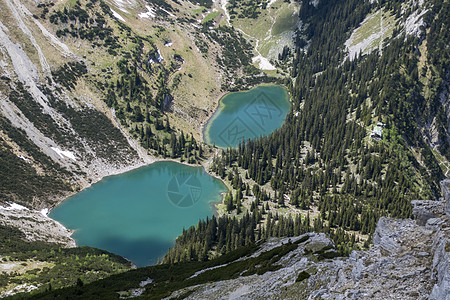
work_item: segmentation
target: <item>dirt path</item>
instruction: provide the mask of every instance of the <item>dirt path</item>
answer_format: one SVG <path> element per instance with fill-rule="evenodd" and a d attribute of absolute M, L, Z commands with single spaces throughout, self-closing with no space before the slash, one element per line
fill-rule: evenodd
<path fill-rule="evenodd" d="M 276 70 L 276 67 L 271 64 L 269 60 L 260 53 L 258 49 L 259 43 L 259 39 L 248 34 L 243 31 L 242 29 L 235 27 L 235 29 L 244 35 L 247 39 L 254 40 L 255 42 L 254 52 L 256 56 L 252 58 L 252 62 L 254 63 L 258 62 L 259 68 L 262 70 Z M 230 22 L 230 16 L 226 7 L 228 3 L 228 0 L 220 0 L 220 8 L 224 11 L 226 20 L 228 26 L 232 26 Z M 272 21 L 272 24 L 269 31 L 269 35 L 264 39 L 269 39 L 273 36 L 271 34 L 273 26 L 275 22 L 274 18 L 271 15 L 270 17 Z M 267 8 L 271 5 L 277 1 L 275 0 L 271 0 Z"/>
<path fill-rule="evenodd" d="M 228 3 L 228 0 L 220 0 L 220 8 L 224 11 L 226 19 L 227 25 L 230 26 L 231 26 L 230 21 L 230 16 L 226 7 Z"/>

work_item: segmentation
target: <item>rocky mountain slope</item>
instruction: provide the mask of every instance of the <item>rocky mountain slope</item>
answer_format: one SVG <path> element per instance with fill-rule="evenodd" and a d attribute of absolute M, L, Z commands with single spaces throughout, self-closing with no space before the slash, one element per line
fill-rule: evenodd
<path fill-rule="evenodd" d="M 24 233 L 27 240 L 30 241 L 39 241 L 57 243 L 69 247 L 76 247 L 75 241 L 71 238 L 72 232 L 54 220 L 48 217 L 45 210 L 39 211 L 33 210 L 16 204 L 8 207 L 0 206 L 0 213 L 1 225 L 8 227 L 14 227 L 19 228 Z"/>
<path fill-rule="evenodd" d="M 444 201 L 431 204 L 440 206 L 438 216 L 428 219 L 426 225 L 422 226 L 413 220 L 398 220 L 387 218 L 380 218 L 375 232 L 373 247 L 368 251 L 355 251 L 346 259 L 321 260 L 319 255 L 306 255 L 312 251 L 318 251 L 333 243 L 322 235 L 312 234 L 304 246 L 286 254 L 278 263 L 282 268 L 273 272 L 200 285 L 174 293 L 169 299 L 173 299 L 188 291 L 192 292 L 187 299 L 274 299 L 278 298 L 285 299 L 449 299 L 450 295 L 449 283 L 450 277 L 449 265 L 450 261 L 449 242 L 450 234 L 448 229 L 449 215 L 443 214 Z M 261 247 L 266 251 L 278 245 L 296 241 L 302 237 L 270 241 Z"/>
<path fill-rule="evenodd" d="M 29 207 L 38 208 L 49 207 L 64 196 L 108 175 L 121 172 L 149 161 L 148 157 L 127 140 L 125 132 L 120 130 L 120 125 L 114 123 L 104 104 L 97 98 L 101 95 L 94 93 L 88 88 L 81 92 L 81 88 L 74 90 L 64 87 L 65 82 L 58 80 L 58 70 L 63 70 L 77 86 L 88 84 L 81 78 L 76 77 L 91 71 L 82 58 L 76 54 L 52 32 L 48 30 L 45 18 L 35 16 L 43 8 L 48 12 L 47 4 L 37 5 L 33 3 L 6 0 L 1 3 L 0 49 L 1 81 L 0 87 L 1 107 L 0 125 L 1 149 L 4 165 L 1 174 L 3 181 L 0 201 L 17 202 Z"/>
<path fill-rule="evenodd" d="M 48 1 L 2 0 L 0 16 L 0 149 L 4 166 L 1 172 L 0 203 L 17 203 L 33 209 L 50 208 L 69 195 L 108 175 L 119 173 L 154 161 L 154 156 L 179 158 L 168 145 L 172 132 L 177 137 L 182 132 L 197 140 L 201 140 L 202 126 L 213 112 L 220 98 L 227 90 L 266 81 L 275 81 L 251 66 L 252 46 L 237 30 L 227 26 L 221 4 L 166 1 L 151 3 L 144 1 Z"/>
<path fill-rule="evenodd" d="M 218 26 L 225 17 L 219 3 L 181 1 L 101 1 L 95 0 L 61 1 L 0 0 L 0 163 L 0 228 L 20 228 L 25 240 L 33 245 L 40 242 L 55 244 L 59 247 L 73 247 L 75 243 L 67 229 L 47 216 L 48 211 L 64 199 L 106 176 L 121 173 L 166 157 L 197 163 L 207 159 L 195 140 L 201 140 L 202 126 L 214 110 L 220 97 L 229 89 L 236 88 L 237 76 L 241 77 L 240 85 L 246 84 L 243 66 L 251 62 L 251 45 L 235 29 Z M 180 147 L 180 153 L 174 153 L 168 144 L 171 137 L 180 138 L 184 132 L 187 141 L 195 143 L 191 154 Z M 254 67 L 251 73 L 259 76 L 254 82 L 264 81 L 268 78 Z M 0 287 L 0 292 L 21 291 L 13 285 Z M 3 260 L 11 259 L 8 251 Z"/>

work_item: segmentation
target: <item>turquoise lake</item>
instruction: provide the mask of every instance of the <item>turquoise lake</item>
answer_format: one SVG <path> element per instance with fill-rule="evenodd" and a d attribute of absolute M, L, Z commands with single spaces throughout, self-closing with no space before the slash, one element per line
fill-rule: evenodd
<path fill-rule="evenodd" d="M 72 236 L 76 241 L 78 246 L 86 245 L 106 250 L 125 257 L 138 266 L 143 266 L 155 264 L 158 258 L 162 258 L 169 248 L 173 246 L 176 237 L 181 235 L 183 227 L 187 228 L 198 223 L 199 219 L 205 219 L 214 215 L 214 204 L 222 200 L 221 193 L 226 192 L 226 186 L 219 180 L 209 175 L 200 167 L 192 167 L 177 163 L 168 161 L 155 163 L 120 175 L 108 177 L 68 199 L 52 210 L 49 216 L 76 232 Z"/>
<path fill-rule="evenodd" d="M 219 148 L 237 147 L 242 140 L 253 139 L 262 136 L 266 136 L 282 126 L 290 109 L 289 95 L 284 87 L 275 85 L 262 85 L 248 91 L 238 92 L 228 94 L 221 99 L 218 108 L 205 127 L 204 132 L 204 136 L 205 142 L 211 145 L 215 144 Z"/>

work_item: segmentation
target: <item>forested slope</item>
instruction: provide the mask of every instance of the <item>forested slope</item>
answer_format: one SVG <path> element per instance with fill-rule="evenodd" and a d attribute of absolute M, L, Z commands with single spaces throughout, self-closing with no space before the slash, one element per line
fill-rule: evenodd
<path fill-rule="evenodd" d="M 288 115 L 284 126 L 266 138 L 245 142 L 237 149 L 230 149 L 213 161 L 212 170 L 231 184 L 236 192 L 231 193 L 224 199 L 229 215 L 199 223 L 198 227 L 187 230 L 165 258 L 167 262 L 202 259 L 219 254 L 267 236 L 288 236 L 312 230 L 330 233 L 342 254 L 348 253 L 353 249 L 369 245 L 377 220 L 382 216 L 408 218 L 412 216 L 411 199 L 437 199 L 439 195 L 439 181 L 445 177 L 449 136 L 447 111 L 449 62 L 448 33 L 449 5 L 448 1 L 435 1 L 419 6 L 415 3 L 406 1 L 371 3 L 358 1 L 320 1 L 316 7 L 304 0 L 300 13 L 303 25 L 298 34 L 298 45 L 293 62 L 292 112 Z M 343 44 L 368 13 L 381 9 L 389 11 L 398 18 L 391 37 L 383 42 L 383 48 L 350 60 Z M 407 34 L 402 24 L 418 11 L 426 10 L 418 35 Z M 376 125 L 382 132 L 382 136 L 372 136 Z"/>

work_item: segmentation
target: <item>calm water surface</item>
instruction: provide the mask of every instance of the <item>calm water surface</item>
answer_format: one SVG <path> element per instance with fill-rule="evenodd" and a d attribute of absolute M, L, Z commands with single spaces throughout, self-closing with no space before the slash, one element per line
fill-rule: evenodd
<path fill-rule="evenodd" d="M 182 229 L 197 224 L 198 220 L 213 216 L 214 210 L 214 203 L 221 201 L 221 193 L 226 191 L 225 185 L 219 180 L 212 177 L 199 167 L 192 167 L 173 162 L 158 162 L 148 166 L 116 176 L 107 177 L 98 183 L 68 199 L 51 211 L 50 217 L 60 222 L 68 228 L 76 230 L 73 236 L 79 246 L 86 245 L 102 249 L 124 256 L 139 266 L 155 264 L 174 244 L 175 238 L 182 233 Z"/>
<path fill-rule="evenodd" d="M 218 108 L 207 124 L 204 131 L 204 138 L 206 143 L 222 148 L 237 147 L 240 141 L 268 135 L 276 129 L 280 128 L 285 120 L 286 116 L 290 109 L 289 95 L 284 87 L 273 85 L 263 85 L 244 92 L 237 92 L 228 94 L 221 100 Z"/>

